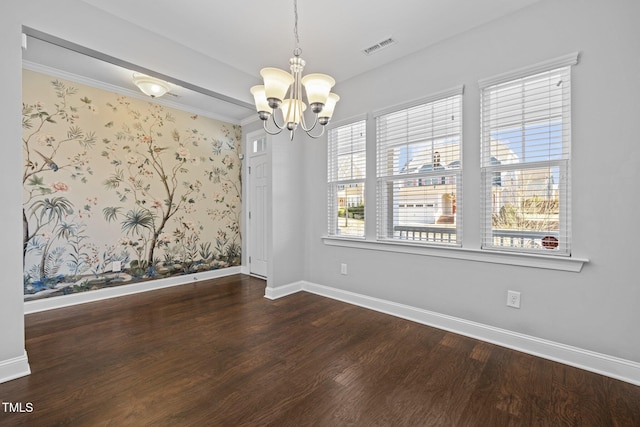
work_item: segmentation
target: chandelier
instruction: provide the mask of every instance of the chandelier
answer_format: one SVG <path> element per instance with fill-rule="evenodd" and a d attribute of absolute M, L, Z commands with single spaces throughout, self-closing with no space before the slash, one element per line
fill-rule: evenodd
<path fill-rule="evenodd" d="M 290 131 L 290 138 L 293 140 L 295 130 L 300 126 L 311 138 L 319 138 L 324 132 L 325 126 L 331 118 L 339 96 L 330 92 L 335 83 L 334 79 L 328 75 L 315 73 L 302 77 L 302 72 L 306 63 L 300 56 L 302 51 L 299 46 L 297 0 L 294 0 L 294 33 L 296 44 L 293 52 L 294 56 L 289 61 L 291 73 L 277 68 L 263 68 L 260 73 L 264 80 L 264 85 L 255 86 L 251 88 L 259 118 L 263 121 L 263 125 L 266 132 L 272 135 L 278 134 L 285 128 Z M 306 122 L 304 112 L 308 107 L 303 101 L 303 86 L 306 93 L 306 99 L 315 117 L 312 125 L 308 126 Z M 276 110 L 281 110 L 282 120 L 280 124 L 276 118 Z M 276 129 L 269 130 L 267 123 L 270 117 Z M 312 132 L 319 123 L 321 131 Z"/>

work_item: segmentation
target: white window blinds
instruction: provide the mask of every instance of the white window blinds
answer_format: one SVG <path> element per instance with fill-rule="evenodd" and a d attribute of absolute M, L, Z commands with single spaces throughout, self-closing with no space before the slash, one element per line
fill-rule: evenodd
<path fill-rule="evenodd" d="M 462 86 L 392 111 L 378 112 L 376 116 L 378 222 L 377 227 L 379 239 L 399 240 L 425 244 L 461 244 L 462 217 L 461 212 L 462 188 L 461 148 L 462 144 Z"/>
<path fill-rule="evenodd" d="M 481 82 L 482 146 L 481 162 L 482 178 L 482 248 L 553 254 L 570 255 L 570 181 L 571 105 L 571 65 L 577 63 L 577 55 L 572 55 L 531 69 L 520 71 L 513 75 Z"/>
<path fill-rule="evenodd" d="M 365 224 L 364 210 L 365 206 L 364 189 L 366 174 L 366 119 L 328 130 L 328 232 L 330 236 L 359 237 L 365 237 Z"/>

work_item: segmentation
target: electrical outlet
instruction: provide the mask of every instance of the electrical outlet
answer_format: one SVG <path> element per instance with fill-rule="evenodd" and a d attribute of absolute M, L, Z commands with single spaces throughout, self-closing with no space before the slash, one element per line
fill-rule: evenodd
<path fill-rule="evenodd" d="M 347 264 L 343 263 L 341 265 L 341 273 L 342 275 L 346 275 L 348 274 L 347 271 Z"/>
<path fill-rule="evenodd" d="M 113 261 L 112 264 L 112 272 L 120 272 L 121 270 L 121 261 Z"/>
<path fill-rule="evenodd" d="M 509 290 L 508 289 L 507 298 L 507 306 L 520 309 L 521 296 L 520 292 Z"/>

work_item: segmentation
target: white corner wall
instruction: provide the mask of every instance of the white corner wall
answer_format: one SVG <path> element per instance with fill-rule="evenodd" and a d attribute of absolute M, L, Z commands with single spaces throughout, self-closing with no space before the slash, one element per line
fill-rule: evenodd
<path fill-rule="evenodd" d="M 3 95 L 0 101 L 0 127 L 4 143 L 0 162 L 0 169 L 3 175 L 2 198 L 4 209 L 0 210 L 0 219 L 3 229 L 0 250 L 2 264 L 3 280 L 0 287 L 0 383 L 30 373 L 25 349 L 22 283 L 22 225 L 21 211 L 22 199 L 21 172 L 22 146 L 17 143 L 21 138 L 20 118 L 22 53 L 21 48 L 22 26 L 25 26 L 180 80 L 250 103 L 251 97 L 247 89 L 258 81 L 256 77 L 241 73 L 227 65 L 106 13 L 80 0 L 61 0 L 54 3 L 46 0 L 7 0 L 2 3 L 0 18 L 0 55 L 2 62 L 0 77 L 3 83 Z"/>
<path fill-rule="evenodd" d="M 336 90 L 342 97 L 334 119 L 339 121 L 464 84 L 464 248 L 480 249 L 480 185 L 479 178 L 480 132 L 478 80 L 579 51 L 581 60 L 572 73 L 573 105 L 573 256 L 590 260 L 579 273 L 324 245 L 321 237 L 326 234 L 326 144 L 309 144 L 305 151 L 307 239 L 305 281 L 298 289 L 323 289 L 325 295 L 345 295 L 413 309 L 479 327 L 572 349 L 573 353 L 597 354 L 630 366 L 632 380 L 640 384 L 640 340 L 637 335 L 640 322 L 640 282 L 638 278 L 638 243 L 640 235 L 638 184 L 640 180 L 640 148 L 637 124 L 640 107 L 640 27 L 636 22 L 640 12 L 640 2 L 633 0 L 598 1 L 594 0 L 542 0 L 527 8 L 378 69 L 341 83 Z M 508 289 L 522 292 L 522 308 L 518 310 L 505 306 Z M 375 220 L 373 200 L 367 202 L 367 219 Z M 340 263 L 347 263 L 349 275 L 340 275 Z"/>
<path fill-rule="evenodd" d="M 282 291 L 275 289 L 304 279 L 305 263 L 305 253 L 304 248 L 307 226 L 307 208 L 303 197 L 306 179 L 306 173 L 303 161 L 303 147 L 310 145 L 309 138 L 299 129 L 295 136 L 295 140 L 291 142 L 288 130 L 269 138 L 271 159 L 271 218 L 272 228 L 270 237 L 272 245 L 272 251 L 269 265 L 267 283 L 267 297 L 271 297 Z"/>
<path fill-rule="evenodd" d="M 291 292 L 291 284 L 297 290 L 296 284 L 304 278 L 306 264 L 304 247 L 306 240 L 306 211 L 305 201 L 303 197 L 306 180 L 306 173 L 303 162 L 304 147 L 312 142 L 301 130 L 296 133 L 295 140 L 291 142 L 288 130 L 276 135 L 267 135 L 267 155 L 270 173 L 267 179 L 270 191 L 267 203 L 267 222 L 269 226 L 265 233 L 269 248 L 265 297 L 275 299 Z M 249 151 L 247 136 L 263 131 L 263 122 L 257 119 L 248 121 L 242 127 L 246 150 L 243 168 L 243 195 L 247 194 L 248 179 L 247 166 Z M 243 241 L 243 271 L 249 274 L 248 255 L 248 244 L 250 239 L 246 238 Z M 246 212 L 247 206 L 244 198 L 243 205 Z M 245 212 L 243 218 L 247 221 L 248 217 Z M 243 235 L 246 236 L 246 228 L 243 228 Z"/>
<path fill-rule="evenodd" d="M 2 237 L 0 247 L 0 256 L 3 279 L 0 285 L 0 347 L 0 382 L 26 375 L 30 373 L 24 343 L 23 293 L 22 282 L 22 228 L 21 224 L 22 188 L 21 184 L 22 172 L 22 146 L 17 142 L 21 140 L 20 113 L 21 99 L 21 31 L 18 11 L 11 8 L 5 9 L 0 14 L 0 56 L 4 64 L 0 69 L 0 79 L 3 83 L 3 94 L 0 104 L 0 130 L 2 128 L 3 154 L 0 158 L 0 168 L 3 172 L 3 181 L 1 197 L 4 207 L 0 212 L 0 224 L 2 224 Z"/>

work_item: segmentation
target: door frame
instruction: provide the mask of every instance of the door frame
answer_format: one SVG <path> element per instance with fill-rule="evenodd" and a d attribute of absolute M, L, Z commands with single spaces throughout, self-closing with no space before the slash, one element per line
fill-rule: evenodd
<path fill-rule="evenodd" d="M 271 254 L 271 231 L 268 225 L 264 231 L 267 244 L 267 274 L 264 276 L 252 274 L 249 259 L 252 250 L 251 245 L 251 235 L 252 231 L 249 215 L 252 208 L 251 204 L 252 196 L 251 192 L 252 184 L 252 176 L 249 172 L 250 163 L 253 158 L 261 156 L 265 156 L 266 167 L 267 171 L 271 172 L 271 141 L 267 133 L 263 130 L 251 132 L 246 135 L 244 149 L 246 161 L 244 166 L 244 170 L 246 178 L 243 183 L 245 187 L 245 196 L 243 202 L 243 218 L 245 226 L 243 227 L 245 231 L 243 241 L 244 248 L 242 257 L 243 259 L 243 273 L 265 279 L 269 277 Z M 266 203 L 266 220 L 267 224 L 271 224 L 270 218 L 271 208 L 271 173 L 267 173 L 267 185 L 268 189 Z M 254 152 L 252 146 L 254 141 L 262 138 L 265 138 L 265 150 L 258 152 Z"/>

